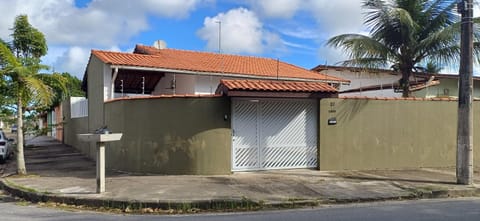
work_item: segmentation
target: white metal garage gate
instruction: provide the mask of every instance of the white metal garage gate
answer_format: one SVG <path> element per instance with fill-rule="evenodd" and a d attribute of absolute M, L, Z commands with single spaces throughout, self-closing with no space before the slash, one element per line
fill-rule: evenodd
<path fill-rule="evenodd" d="M 253 170 L 294 168 L 305 168 L 317 166 L 317 123 L 318 119 L 317 104 L 316 100 L 306 99 L 246 99 L 234 98 L 232 101 L 232 127 L 233 131 L 232 142 L 232 171 Z"/>

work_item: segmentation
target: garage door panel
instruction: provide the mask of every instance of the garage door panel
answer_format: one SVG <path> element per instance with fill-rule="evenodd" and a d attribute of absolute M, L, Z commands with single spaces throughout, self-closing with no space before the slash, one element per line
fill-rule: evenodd
<path fill-rule="evenodd" d="M 240 169 L 250 169 L 259 167 L 259 145 L 256 126 L 257 122 L 257 106 L 255 103 L 244 101 L 234 102 L 233 111 L 232 121 L 233 127 L 233 146 L 235 147 L 233 150 L 233 168 Z"/>
<path fill-rule="evenodd" d="M 314 141 L 316 141 L 316 134 L 310 134 L 316 132 L 315 119 L 310 119 L 313 113 L 308 109 L 312 109 L 313 103 L 310 101 L 277 101 L 275 102 L 266 102 L 262 104 L 261 115 L 262 122 L 261 125 L 261 134 L 266 143 L 263 145 L 270 146 L 280 146 L 289 145 L 298 146 L 310 144 Z M 307 121 L 312 121 L 311 123 Z"/>
<path fill-rule="evenodd" d="M 234 168 L 239 169 L 251 169 L 258 168 L 259 166 L 258 152 L 259 148 L 237 148 L 236 150 L 235 148 L 234 159 Z"/>
<path fill-rule="evenodd" d="M 251 102 L 243 100 L 234 100 L 232 117 L 233 127 L 235 133 L 233 139 L 233 148 L 234 156 L 233 170 L 296 168 L 317 167 L 317 119 L 316 102 L 312 100 L 261 100 L 258 102 Z M 244 153 L 246 148 L 250 148 L 248 154 Z M 256 149 L 258 156 L 255 155 L 253 149 Z"/>

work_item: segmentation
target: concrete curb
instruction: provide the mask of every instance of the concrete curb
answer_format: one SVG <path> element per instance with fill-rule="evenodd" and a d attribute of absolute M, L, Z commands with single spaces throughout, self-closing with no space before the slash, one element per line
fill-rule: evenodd
<path fill-rule="evenodd" d="M 61 203 L 69 205 L 93 207 L 94 208 L 111 208 L 120 209 L 124 212 L 126 209 L 133 210 L 139 210 L 147 208 L 155 209 L 183 211 L 190 211 L 195 209 L 221 211 L 255 210 L 264 209 L 278 209 L 291 208 L 312 207 L 322 205 L 327 205 L 357 203 L 406 200 L 423 199 L 453 198 L 458 197 L 467 197 L 480 196 L 480 188 L 472 187 L 466 187 L 463 189 L 441 190 L 412 190 L 411 194 L 387 197 L 367 198 L 359 198 L 339 199 L 335 198 L 303 200 L 273 201 L 272 202 L 254 201 L 246 198 L 238 199 L 217 199 L 205 200 L 183 201 L 153 201 L 143 202 L 132 200 L 102 199 L 58 195 L 47 193 L 42 193 L 16 184 L 9 179 L 3 178 L 0 183 L 1 188 L 12 195 L 34 203 L 43 202 L 48 202 Z"/>
<path fill-rule="evenodd" d="M 0 187 L 5 191 L 16 197 L 36 203 L 41 202 L 48 202 L 61 203 L 69 205 L 94 207 L 95 208 L 109 208 L 137 210 L 147 208 L 167 210 L 179 210 L 186 211 L 191 209 L 214 210 L 245 209 L 251 210 L 262 207 L 259 203 L 246 199 L 220 199 L 204 200 L 184 201 L 180 202 L 176 201 L 155 201 L 143 202 L 132 200 L 101 199 L 80 197 L 66 196 L 37 192 L 13 183 L 12 181 L 3 178 L 0 183 Z"/>

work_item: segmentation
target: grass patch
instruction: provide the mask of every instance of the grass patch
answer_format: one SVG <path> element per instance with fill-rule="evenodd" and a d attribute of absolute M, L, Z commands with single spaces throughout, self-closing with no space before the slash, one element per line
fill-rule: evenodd
<path fill-rule="evenodd" d="M 10 181 L 7 179 L 5 179 L 5 183 L 9 186 L 10 186 L 25 192 L 36 193 L 38 193 L 38 191 L 32 188 L 27 187 L 19 185 Z"/>
<path fill-rule="evenodd" d="M 25 175 L 13 174 L 8 176 L 8 178 L 14 178 L 12 179 L 19 178 L 35 178 L 40 177 L 40 175 L 32 173 L 30 173 Z"/>
<path fill-rule="evenodd" d="M 23 201 L 18 201 L 14 204 L 16 205 L 21 206 L 27 206 L 31 205 L 31 202 L 22 200 Z"/>

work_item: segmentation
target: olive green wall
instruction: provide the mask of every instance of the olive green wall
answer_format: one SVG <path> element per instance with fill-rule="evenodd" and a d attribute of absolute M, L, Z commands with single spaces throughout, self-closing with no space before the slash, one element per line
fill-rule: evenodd
<path fill-rule="evenodd" d="M 105 89 L 104 82 L 111 77 L 112 71 L 110 67 L 102 62 L 98 58 L 93 55 L 91 55 L 87 68 L 88 80 L 87 79 L 88 85 L 87 95 L 88 101 L 88 131 L 93 132 L 97 129 L 105 125 L 104 116 L 104 102 L 106 94 L 108 94 L 108 88 Z M 90 142 L 88 150 L 85 150 L 87 155 L 93 159 L 96 159 L 96 145 L 94 142 Z"/>
<path fill-rule="evenodd" d="M 88 117 L 76 118 L 71 118 L 71 109 L 70 99 L 65 100 L 67 101 L 62 102 L 62 106 L 64 121 L 63 129 L 64 137 L 64 143 L 74 147 L 83 153 L 89 156 L 90 148 L 89 144 L 84 142 L 80 142 L 77 138 L 77 134 L 88 133 Z"/>
<path fill-rule="evenodd" d="M 230 102 L 228 98 L 220 97 L 211 98 L 166 98 L 144 99 L 131 99 L 109 102 L 105 104 L 105 115 L 107 127 L 113 132 L 122 132 L 123 136 L 121 141 L 108 144 L 106 148 L 106 167 L 124 171 L 144 173 L 177 174 L 229 174 L 231 170 L 231 147 Z"/>
<path fill-rule="evenodd" d="M 457 114 L 457 102 L 451 101 L 427 101 L 393 100 L 353 99 L 323 99 L 320 103 L 320 135 L 319 166 L 321 170 L 397 169 L 427 167 L 436 167 L 455 166 Z M 475 147 L 474 154 L 475 163 L 480 163 L 479 149 Z M 328 118 L 336 117 L 337 125 L 328 125 Z M 475 116 L 480 116 L 479 104 L 474 104 Z M 479 120 L 475 120 L 474 131 L 480 131 Z M 474 136 L 474 144 L 480 144 L 480 136 Z"/>

